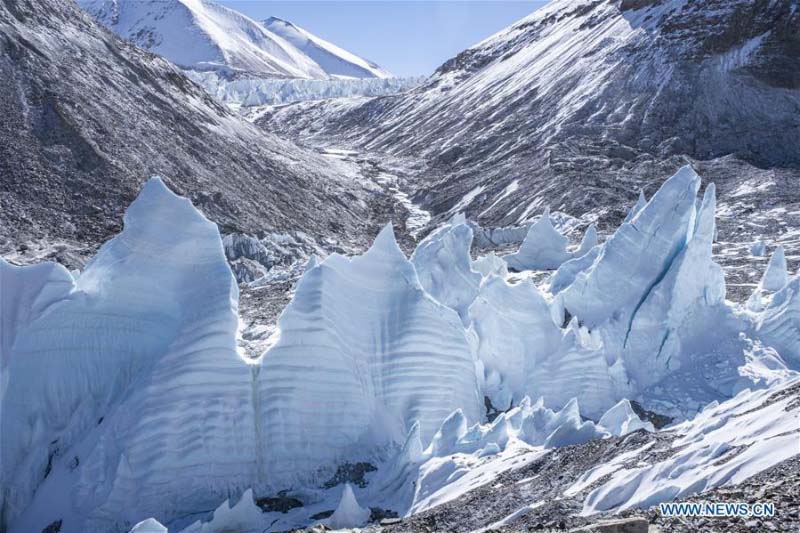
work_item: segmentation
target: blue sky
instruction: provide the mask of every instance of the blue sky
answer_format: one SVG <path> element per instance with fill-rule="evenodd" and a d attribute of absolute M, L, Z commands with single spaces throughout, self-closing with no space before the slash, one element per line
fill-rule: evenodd
<path fill-rule="evenodd" d="M 532 12 L 548 2 L 540 0 L 461 0 L 455 1 L 407 0 L 216 0 L 257 20 L 275 16 L 288 20 L 337 45 L 375 62 L 399 76 L 429 74 L 442 63 L 459 52 Z"/>

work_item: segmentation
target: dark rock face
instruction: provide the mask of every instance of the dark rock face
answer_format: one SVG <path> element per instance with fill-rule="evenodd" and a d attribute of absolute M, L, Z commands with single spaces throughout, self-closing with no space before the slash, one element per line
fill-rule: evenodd
<path fill-rule="evenodd" d="M 661 0 L 620 0 L 620 9 L 624 11 L 625 10 L 633 10 L 640 9 L 656 4 L 660 3 Z"/>
<path fill-rule="evenodd" d="M 356 486 L 362 488 L 368 486 L 364 477 L 367 473 L 376 471 L 376 467 L 370 463 L 362 462 L 357 463 L 345 463 L 338 466 L 335 474 L 331 479 L 324 483 L 324 488 L 330 488 L 343 483 L 351 483 Z"/>
<path fill-rule="evenodd" d="M 45 528 L 42 531 L 42 533 L 59 533 L 61 530 L 62 524 L 62 520 L 57 520 L 50 524 Z"/>
<path fill-rule="evenodd" d="M 243 230 L 303 229 L 312 234 L 350 238 L 361 233 L 364 212 L 360 187 L 339 180 L 329 160 L 265 133 L 224 109 L 168 62 L 127 44 L 93 22 L 69 0 L 6 0 L 0 4 L 0 250 L 4 254 L 21 241 L 45 239 L 95 246 L 121 229 L 123 211 L 136 195 L 143 180 L 160 173 L 174 191 L 187 196 L 226 231 Z"/>
<path fill-rule="evenodd" d="M 673 418 L 650 411 L 646 410 L 636 401 L 631 401 L 631 406 L 636 415 L 643 420 L 651 422 L 656 429 L 660 429 L 668 425 L 673 422 Z"/>
<path fill-rule="evenodd" d="M 274 497 L 267 497 L 257 498 L 255 502 L 260 509 L 265 512 L 278 512 L 285 513 L 294 508 L 301 507 L 303 506 L 303 502 L 296 498 L 287 496 L 286 491 L 283 491 Z"/>

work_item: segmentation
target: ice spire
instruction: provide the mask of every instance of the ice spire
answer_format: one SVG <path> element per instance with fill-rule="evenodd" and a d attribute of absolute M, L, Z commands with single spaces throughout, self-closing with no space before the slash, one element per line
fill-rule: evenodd
<path fill-rule="evenodd" d="M 505 257 L 508 266 L 519 271 L 526 270 L 539 270 L 556 269 L 563 263 L 572 257 L 567 251 L 568 239 L 562 235 L 553 227 L 550 216 L 550 210 L 548 206 L 540 218 L 530 228 L 518 252 L 509 255 Z"/>
<path fill-rule="evenodd" d="M 371 513 L 369 509 L 364 508 L 360 506 L 353 492 L 351 485 L 347 483 L 344 488 L 340 502 L 337 508 L 327 521 L 327 525 L 331 528 L 335 530 L 358 527 L 364 525 L 369 519 Z"/>
<path fill-rule="evenodd" d="M 587 229 L 579 246 L 574 255 L 575 258 L 581 257 L 598 244 L 598 238 L 597 229 L 595 224 L 591 224 Z"/>
<path fill-rule="evenodd" d="M 643 190 L 640 189 L 639 195 L 638 199 L 636 203 L 631 209 L 626 216 L 623 222 L 628 222 L 634 218 L 644 207 L 647 203 Z"/>
<path fill-rule="evenodd" d="M 788 281 L 788 270 L 783 246 L 779 245 L 773 254 L 768 264 L 760 283 L 760 288 L 770 291 L 777 291 L 784 287 Z"/>

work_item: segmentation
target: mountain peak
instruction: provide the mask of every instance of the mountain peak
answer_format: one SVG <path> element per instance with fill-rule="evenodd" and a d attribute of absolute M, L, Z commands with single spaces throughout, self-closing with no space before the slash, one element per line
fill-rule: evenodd
<path fill-rule="evenodd" d="M 287 21 L 272 17 L 260 23 L 234 10 L 206 0 L 78 0 L 79 4 L 103 25 L 140 47 L 165 57 L 185 69 L 201 71 L 233 71 L 258 77 L 307 79 L 391 77 L 388 73 L 376 65 L 319 38 Z"/>
<path fill-rule="evenodd" d="M 338 78 L 382 78 L 393 77 L 390 73 L 374 63 L 349 52 L 319 37 L 287 20 L 272 16 L 263 21 L 263 25 L 271 32 L 286 40 L 313 60 L 325 70 L 330 76 Z"/>

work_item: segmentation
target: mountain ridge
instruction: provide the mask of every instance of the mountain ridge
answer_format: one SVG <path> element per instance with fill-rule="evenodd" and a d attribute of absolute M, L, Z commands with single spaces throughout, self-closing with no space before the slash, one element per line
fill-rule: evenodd
<path fill-rule="evenodd" d="M 268 24 L 260 23 L 233 9 L 205 0 L 78 0 L 79 5 L 107 28 L 140 47 L 161 55 L 185 69 L 203 71 L 215 71 L 228 76 L 245 75 L 260 77 L 296 79 L 371 78 L 392 77 L 389 73 L 376 65 L 338 47 L 290 23 L 271 29 Z"/>

